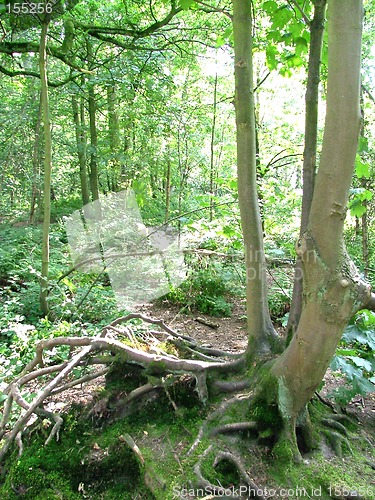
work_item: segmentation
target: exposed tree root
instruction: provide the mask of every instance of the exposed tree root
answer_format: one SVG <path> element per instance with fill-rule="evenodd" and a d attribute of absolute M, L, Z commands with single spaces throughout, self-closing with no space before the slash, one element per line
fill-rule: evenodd
<path fill-rule="evenodd" d="M 246 471 L 246 469 L 240 458 L 232 452 L 219 450 L 216 454 L 211 467 L 215 468 L 223 461 L 230 462 L 236 469 L 243 485 L 236 487 L 225 487 L 221 485 L 215 485 L 204 477 L 202 470 L 202 463 L 215 449 L 214 445 L 210 445 L 200 456 L 194 467 L 194 472 L 197 478 L 196 482 L 192 486 L 210 493 L 211 498 L 223 498 L 227 499 L 244 498 L 256 498 L 260 500 L 264 500 L 264 497 L 258 493 L 260 489 L 251 479 Z"/>
<path fill-rule="evenodd" d="M 349 441 L 350 436 L 348 430 L 343 423 L 352 424 L 352 422 L 346 415 L 334 414 L 332 415 L 328 415 L 321 419 L 321 424 L 324 426 L 323 433 L 331 446 L 333 450 L 338 457 L 343 457 L 343 447 L 345 446 L 350 453 L 353 454 Z"/>
<path fill-rule="evenodd" d="M 128 392 L 109 407 L 106 400 L 102 400 L 90 409 L 88 417 L 112 421 L 130 415 L 163 392 L 177 416 L 181 413 L 170 388 L 178 382 L 195 380 L 195 389 L 201 402 L 206 405 L 208 413 L 186 455 L 194 456 L 207 440 L 211 443 L 197 458 L 194 469 L 197 480 L 195 486 L 210 492 L 214 498 L 236 498 L 224 486 L 212 484 L 202 473 L 202 464 L 210 459 L 214 470 L 221 463 L 229 463 L 237 471 L 240 483 L 250 493 L 244 494 L 244 498 L 263 498 L 256 492 L 261 491 L 250 478 L 241 459 L 230 443 L 236 443 L 234 433 L 248 433 L 250 439 L 276 446 L 285 445 L 283 452 L 286 457 L 298 449 L 295 431 L 292 437 L 288 434 L 297 427 L 302 451 L 308 451 L 314 448 L 312 428 L 308 411 L 303 412 L 294 426 L 280 428 L 278 420 L 279 415 L 271 383 L 263 388 L 264 374 L 269 372 L 269 363 L 260 373 L 257 382 L 243 370 L 243 380 L 223 380 L 219 377 L 233 371 L 236 375 L 245 366 L 243 358 L 228 352 L 199 346 L 192 338 L 180 335 L 161 321 L 138 314 L 132 314 L 118 319 L 105 327 L 100 335 L 95 337 L 59 337 L 41 341 L 36 347 L 35 357 L 25 368 L 3 391 L 7 395 L 0 424 L 0 439 L 2 443 L 0 454 L 1 461 L 14 442 L 18 445 L 20 455 L 24 449 L 22 436 L 31 429 L 31 423 L 39 420 L 42 429 L 47 432 L 46 445 L 53 439 L 58 440 L 63 418 L 57 413 L 49 411 L 44 407 L 49 398 L 58 396 L 68 390 L 110 373 L 115 361 L 128 367 L 131 374 L 140 372 L 139 386 Z M 317 409 L 310 408 L 317 413 L 323 429 L 322 433 L 337 455 L 341 456 L 345 446 L 351 452 L 348 430 L 345 425 L 352 423 L 347 416 L 337 413 L 322 416 Z M 150 490 L 161 487 L 154 471 L 146 469 L 144 458 L 132 438 L 126 435 L 118 438 L 131 448 L 145 469 L 145 483 L 150 483 Z M 44 366 L 47 351 L 61 347 L 70 347 L 69 360 L 56 365 Z M 29 383 L 38 383 L 41 388 L 33 400 L 29 403 L 24 396 L 29 392 Z M 210 396 L 222 394 L 224 399 L 211 408 L 207 405 Z M 129 321 L 135 318 L 151 325 L 152 329 L 132 325 Z M 85 372 L 76 377 L 72 374 L 75 368 L 79 368 Z M 13 424 L 14 415 L 18 416 Z"/>
<path fill-rule="evenodd" d="M 167 375 L 172 374 L 179 375 L 188 373 L 196 379 L 196 390 L 202 403 L 208 399 L 207 375 L 211 372 L 225 372 L 238 368 L 242 361 L 237 354 L 198 346 L 194 339 L 179 334 L 169 327 L 161 320 L 150 318 L 140 314 L 132 314 L 117 319 L 105 327 L 98 337 L 59 337 L 40 341 L 36 347 L 35 357 L 24 369 L 3 391 L 7 396 L 0 425 L 0 438 L 3 442 L 0 452 L 1 461 L 15 440 L 19 443 L 20 452 L 22 452 L 22 435 L 33 416 L 42 420 L 49 420 L 53 425 L 45 444 L 54 438 L 58 439 L 63 420 L 59 415 L 48 411 L 44 407 L 46 399 L 106 374 L 109 368 L 92 371 L 76 379 L 72 378 L 73 369 L 79 367 L 87 369 L 110 363 L 114 358 L 103 353 L 120 354 L 125 363 L 137 364 L 145 370 L 150 382 L 132 391 L 121 403 L 122 407 L 142 397 L 149 392 L 163 388 L 174 406 L 166 385 Z M 44 352 L 67 345 L 70 349 L 70 360 L 57 365 L 44 366 Z M 42 382 L 46 377 L 52 377 L 40 390 L 32 402 L 28 403 L 20 392 L 32 381 Z M 146 323 L 159 327 L 158 331 L 134 331 L 129 321 L 133 319 L 139 319 Z M 14 425 L 9 429 L 11 415 L 14 407 L 19 408 L 21 412 Z M 175 353 L 169 353 L 161 346 L 162 342 L 178 349 Z M 178 351 L 190 353 L 190 358 L 181 358 Z M 194 357 L 201 359 L 190 359 Z"/>
<path fill-rule="evenodd" d="M 232 398 L 221 403 L 217 409 L 210 413 L 206 420 L 203 423 L 198 433 L 197 437 L 190 448 L 187 453 L 188 456 L 192 454 L 196 449 L 201 442 L 202 438 L 206 435 L 209 424 L 219 417 L 223 415 L 229 406 L 236 404 L 242 399 L 249 400 L 252 395 L 252 393 L 248 394 L 239 394 L 233 397 Z"/>
<path fill-rule="evenodd" d="M 210 436 L 214 436 L 220 434 L 239 432 L 248 431 L 258 431 L 258 424 L 252 420 L 247 422 L 239 422 L 231 424 L 226 424 L 213 428 L 210 432 Z"/>
<path fill-rule="evenodd" d="M 323 432 L 336 455 L 341 458 L 343 455 L 343 446 L 344 444 L 352 455 L 353 453 L 349 441 L 346 437 L 336 431 L 328 430 L 323 431 Z"/>

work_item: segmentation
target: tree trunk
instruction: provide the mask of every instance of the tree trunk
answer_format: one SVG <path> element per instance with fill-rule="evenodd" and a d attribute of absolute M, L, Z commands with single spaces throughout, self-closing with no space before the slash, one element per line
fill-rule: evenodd
<path fill-rule="evenodd" d="M 44 185 L 43 200 L 44 208 L 43 225 L 42 248 L 42 260 L 40 301 L 41 309 L 44 315 L 48 315 L 49 309 L 47 300 L 48 296 L 49 251 L 49 237 L 50 223 L 51 201 L 51 183 L 52 161 L 52 142 L 48 93 L 47 70 L 47 59 L 46 48 L 47 36 L 50 19 L 50 15 L 46 14 L 42 22 L 41 35 L 39 53 L 39 64 L 41 83 L 41 103 L 43 119 L 44 141 L 45 145 L 44 166 Z"/>
<path fill-rule="evenodd" d="M 218 74 L 216 70 L 214 85 L 214 90 L 213 115 L 211 131 L 210 154 L 210 219 L 208 220 L 212 221 L 213 219 L 214 206 L 215 184 L 216 177 L 215 164 L 215 136 L 216 128 L 217 106 L 217 94 L 218 78 Z M 217 56 L 215 61 L 217 65 Z"/>
<path fill-rule="evenodd" d="M 276 361 L 271 372 L 278 377 L 279 385 L 279 407 L 289 430 L 294 428 L 296 419 L 319 385 L 332 358 L 345 326 L 355 312 L 366 304 L 370 297 L 370 288 L 360 280 L 359 274 L 347 256 L 343 241 L 343 228 L 357 147 L 360 122 L 359 94 L 360 82 L 362 18 L 363 10 L 361 0 L 330 0 L 328 16 L 329 50 L 327 109 L 322 153 L 307 228 L 299 241 L 298 252 L 302 262 L 304 277 L 303 307 L 300 321 L 296 333 L 285 351 Z"/>
<path fill-rule="evenodd" d="M 83 205 L 90 203 L 90 193 L 86 165 L 86 142 L 85 125 L 84 106 L 82 101 L 79 109 L 76 95 L 72 94 L 72 103 L 73 117 L 75 125 L 75 130 L 80 176 L 81 193 Z"/>
<path fill-rule="evenodd" d="M 236 119 L 238 183 L 239 201 L 246 258 L 247 284 L 246 289 L 248 328 L 249 339 L 247 354 L 250 358 L 256 353 L 271 351 L 275 333 L 269 314 L 266 277 L 266 265 L 263 245 L 262 228 L 257 194 L 256 175 L 255 114 L 254 110 L 252 52 L 252 31 L 251 2 L 247 0 L 233 0 L 233 27 L 235 54 L 235 107 Z"/>
<path fill-rule="evenodd" d="M 324 28 L 326 6 L 327 0 L 314 0 L 314 16 L 310 26 L 310 46 L 307 84 L 305 98 L 305 141 L 303 167 L 303 184 L 302 207 L 300 233 L 300 237 L 306 231 L 314 190 L 317 152 L 318 108 L 321 56 Z M 300 319 L 302 308 L 302 299 L 303 277 L 302 262 L 299 256 L 296 261 L 294 280 L 293 293 L 287 328 L 288 337 L 290 338 L 296 330 Z"/>
<path fill-rule="evenodd" d="M 39 97 L 39 102 L 37 119 L 35 127 L 35 134 L 33 151 L 32 166 L 33 171 L 32 176 L 31 203 L 30 202 L 29 222 L 30 224 L 34 223 L 35 219 L 35 212 L 37 203 L 40 198 L 40 169 L 41 159 L 40 150 L 41 146 L 40 141 L 40 133 L 42 117 L 42 109 L 41 94 Z"/>
<path fill-rule="evenodd" d="M 362 258 L 364 270 L 364 275 L 367 279 L 368 275 L 369 264 L 369 249 L 368 218 L 367 216 L 368 204 L 367 200 L 363 200 L 363 204 L 365 208 L 365 211 L 361 218 L 361 228 L 362 250 Z M 365 110 L 363 100 L 363 89 L 361 85 L 361 128 L 360 133 L 361 139 L 365 139 Z M 362 178 L 360 182 L 362 188 L 367 189 L 367 184 L 368 180 L 366 178 Z M 359 221 L 356 217 L 356 223 L 359 227 Z"/>
<path fill-rule="evenodd" d="M 367 212 L 368 208 L 368 203 L 365 199 L 363 203 L 367 211 L 361 216 L 361 226 L 362 232 L 361 230 L 362 246 L 362 257 L 364 269 L 364 275 L 367 279 L 368 275 L 368 272 L 370 264 L 369 257 L 369 243 L 368 220 Z M 367 189 L 367 180 L 363 178 L 361 184 L 364 189 Z"/>
<path fill-rule="evenodd" d="M 117 107 L 118 109 L 118 101 L 116 93 L 116 87 L 114 83 L 111 83 L 107 88 L 108 118 L 108 127 L 109 143 L 112 157 L 111 158 L 110 165 L 112 184 L 112 190 L 117 191 L 121 172 L 120 171 L 120 162 L 119 157 L 121 140 L 120 142 L 120 136 L 119 117 Z"/>
<path fill-rule="evenodd" d="M 89 175 L 92 200 L 93 201 L 99 200 L 99 189 L 98 170 L 97 151 L 98 145 L 96 121 L 96 107 L 95 87 L 93 82 L 89 80 L 88 91 L 89 111 L 90 133 L 90 170 Z M 87 55 L 89 70 L 92 69 L 93 61 L 92 46 L 90 41 L 87 41 Z"/>
<path fill-rule="evenodd" d="M 168 222 L 169 218 L 170 210 L 170 205 L 171 183 L 171 169 L 170 148 L 168 143 L 167 148 L 166 168 L 165 177 L 165 222 Z"/>

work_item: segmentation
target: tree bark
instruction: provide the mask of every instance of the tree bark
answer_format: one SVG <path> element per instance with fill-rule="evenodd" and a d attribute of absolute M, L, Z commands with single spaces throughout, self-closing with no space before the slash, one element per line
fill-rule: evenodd
<path fill-rule="evenodd" d="M 216 70 L 214 82 L 214 92 L 213 99 L 214 97 L 213 108 L 213 114 L 211 130 L 210 155 L 210 221 L 213 221 L 214 209 L 215 182 L 216 177 L 215 160 L 215 135 L 216 129 L 217 107 L 217 94 L 218 78 L 218 74 Z M 215 61 L 217 65 L 217 56 Z"/>
<path fill-rule="evenodd" d="M 81 192 L 83 205 L 90 203 L 90 194 L 86 164 L 86 142 L 85 125 L 84 106 L 82 100 L 79 108 L 76 95 L 72 94 L 72 103 L 73 117 L 75 125 L 75 131 L 79 165 Z"/>
<path fill-rule="evenodd" d="M 42 118 L 42 108 L 41 95 L 39 95 L 39 100 L 38 113 L 35 128 L 35 134 L 33 152 L 32 164 L 33 172 L 32 176 L 31 199 L 29 217 L 29 223 L 34 223 L 36 206 L 38 201 L 40 202 L 40 172 L 41 156 L 40 151 L 41 147 L 40 140 L 40 133 Z"/>
<path fill-rule="evenodd" d="M 170 147 L 168 143 L 167 148 L 166 155 L 165 184 L 165 222 L 168 222 L 169 218 L 170 210 L 170 206 L 171 184 L 171 168 Z"/>
<path fill-rule="evenodd" d="M 39 55 L 39 65 L 41 84 L 41 103 L 43 119 L 43 125 L 45 149 L 44 162 L 44 183 L 43 202 L 44 206 L 43 225 L 42 248 L 42 258 L 40 302 L 42 313 L 47 316 L 49 312 L 48 301 L 48 285 L 49 263 L 49 236 L 50 224 L 51 202 L 51 183 L 52 161 L 52 142 L 50 116 L 48 92 L 47 71 L 47 58 L 46 47 L 48 30 L 50 19 L 50 15 L 46 14 L 42 22 Z"/>
<path fill-rule="evenodd" d="M 256 161 L 255 120 L 253 86 L 252 43 L 252 25 L 251 2 L 247 0 L 233 0 L 233 27 L 235 59 L 235 104 L 237 147 L 237 163 L 239 200 L 242 228 L 244 238 L 247 279 L 246 294 L 249 341 L 247 351 L 248 358 L 252 358 L 254 354 L 272 351 L 272 347 L 276 335 L 269 314 L 266 278 L 266 266 L 256 181 Z"/>
<path fill-rule="evenodd" d="M 97 109 L 95 93 L 95 87 L 89 76 L 88 94 L 89 108 L 90 138 L 90 169 L 89 176 L 92 199 L 93 202 L 99 199 L 99 191 L 98 168 L 97 153 L 98 145 L 96 121 L 96 109 Z M 93 60 L 92 46 L 90 41 L 87 41 L 87 57 L 89 70 L 92 70 Z"/>
<path fill-rule="evenodd" d="M 305 98 L 305 141 L 303 165 L 303 183 L 302 206 L 300 236 L 302 236 L 306 230 L 314 191 L 317 151 L 318 109 L 320 74 L 321 56 L 324 28 L 325 15 L 327 0 L 314 0 L 314 14 L 313 19 L 310 25 L 310 45 L 307 82 Z M 294 282 L 291 309 L 289 315 L 287 329 L 289 339 L 296 330 L 300 319 L 302 308 L 302 298 L 303 278 L 302 261 L 298 256 L 295 268 Z"/>
<path fill-rule="evenodd" d="M 359 95 L 360 85 L 361 43 L 363 9 L 361 0 L 330 0 L 328 15 L 329 53 L 327 101 L 327 110 L 322 152 L 307 229 L 299 241 L 298 250 L 303 265 L 304 279 L 303 310 L 297 330 L 288 347 L 276 361 L 271 372 L 278 377 L 279 385 L 279 407 L 286 421 L 292 426 L 320 383 L 330 362 L 347 323 L 353 314 L 370 300 L 370 287 L 361 281 L 359 274 L 346 253 L 343 241 L 343 228 L 358 142 L 360 119 Z"/>
<path fill-rule="evenodd" d="M 118 101 L 116 93 L 116 87 L 114 83 L 111 83 L 107 88 L 108 118 L 108 127 L 109 143 L 112 157 L 111 158 L 110 165 L 111 173 L 110 171 L 111 178 L 112 190 L 117 192 L 121 172 L 120 171 L 120 162 L 119 157 L 121 140 L 120 142 L 120 136 L 119 117 L 117 108 L 118 106 Z"/>

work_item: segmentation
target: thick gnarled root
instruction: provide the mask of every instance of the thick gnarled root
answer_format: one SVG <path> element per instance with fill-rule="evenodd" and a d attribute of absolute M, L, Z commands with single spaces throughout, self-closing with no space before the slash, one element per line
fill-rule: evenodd
<path fill-rule="evenodd" d="M 2 391 L 7 397 L 3 405 L 3 412 L 0 424 L 0 439 L 2 443 L 0 450 L 1 461 L 15 440 L 18 444 L 21 453 L 23 448 L 22 435 L 34 418 L 50 421 L 53 425 L 45 444 L 58 437 L 63 421 L 58 414 L 47 411 L 44 406 L 49 397 L 55 397 L 68 389 L 82 385 L 106 374 L 115 359 L 112 355 L 119 355 L 123 363 L 140 366 L 147 375 L 148 383 L 130 392 L 122 402 L 123 406 L 143 397 L 147 393 L 161 388 L 169 396 L 168 385 L 182 375 L 187 374 L 196 380 L 195 388 L 201 401 L 205 404 L 209 395 L 207 376 L 212 372 L 216 373 L 225 372 L 238 368 L 242 362 L 238 354 L 201 347 L 191 338 L 179 334 L 165 324 L 162 320 L 150 318 L 141 314 L 130 314 L 114 321 L 105 327 L 100 335 L 93 337 L 59 337 L 43 340 L 36 346 L 34 358 L 14 380 Z M 69 347 L 70 353 L 68 360 L 60 364 L 45 366 L 44 358 L 47 352 L 60 347 Z M 29 403 L 25 398 L 30 383 L 38 384 L 40 388 L 35 398 Z M 147 328 L 136 327 L 129 322 L 137 318 L 151 327 Z M 87 372 L 76 379 L 73 374 L 77 367 Z M 18 415 L 14 424 L 12 421 L 14 415 Z M 187 353 L 190 357 L 180 357 Z M 168 350 L 168 344 L 174 348 Z"/>

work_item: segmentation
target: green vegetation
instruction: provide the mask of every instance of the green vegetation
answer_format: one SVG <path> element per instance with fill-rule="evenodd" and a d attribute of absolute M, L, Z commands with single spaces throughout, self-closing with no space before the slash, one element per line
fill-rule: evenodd
<path fill-rule="evenodd" d="M 198 483 L 225 488 L 254 481 L 263 491 L 262 498 L 278 497 L 373 498 L 374 443 L 368 419 L 349 419 L 351 401 L 374 393 L 375 271 L 374 177 L 375 139 L 374 37 L 375 1 L 364 0 L 363 42 L 351 24 L 350 16 L 338 16 L 340 1 L 326 0 L 257 0 L 249 1 L 136 0 L 45 2 L 35 12 L 16 2 L 0 4 L 0 167 L 0 455 L 0 498 L 13 499 L 172 499 Z M 104 376 L 90 386 L 88 401 L 76 405 L 70 392 L 95 379 L 97 370 Z M 316 392 L 330 362 L 331 384 L 324 397 Z M 347 33 L 340 46 L 330 39 L 323 19 L 328 19 L 333 34 Z M 159 317 L 155 321 L 142 315 L 151 297 Z M 120 210 L 110 196 L 127 192 Z M 241 357 L 238 346 L 243 344 L 246 318 L 248 347 Z M 362 115 L 358 146 L 356 125 L 358 104 Z M 157 270 L 159 263 L 165 275 L 160 294 Z M 164 310 L 172 318 L 171 329 L 161 322 Z M 29 408 L 43 396 L 29 419 L 22 420 Z M 58 418 L 61 401 L 66 402 L 61 429 Z M 360 0 L 346 0 L 355 12 L 359 13 Z M 338 64 L 353 53 L 345 67 L 330 63 L 329 53 Z M 72 215 L 76 218 L 76 235 L 68 232 Z M 354 91 L 361 76 L 361 97 Z M 327 115 L 326 132 L 321 117 Z"/>

